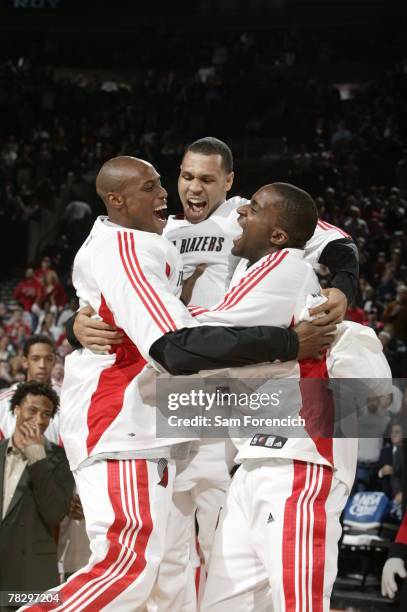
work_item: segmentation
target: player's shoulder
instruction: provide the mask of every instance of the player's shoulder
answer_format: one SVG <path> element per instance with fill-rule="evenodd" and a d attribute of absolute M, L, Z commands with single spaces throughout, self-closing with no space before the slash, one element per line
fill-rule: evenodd
<path fill-rule="evenodd" d="M 311 242 L 314 239 L 331 237 L 332 238 L 350 238 L 349 234 L 348 234 L 342 229 L 322 219 L 318 219 L 316 227 L 313 235 L 307 244 Z"/>
<path fill-rule="evenodd" d="M 235 196 L 226 200 L 216 209 L 212 216 L 215 218 L 224 218 L 233 217 L 233 218 L 237 216 L 237 209 L 241 206 L 246 204 L 250 201 L 240 196 Z"/>

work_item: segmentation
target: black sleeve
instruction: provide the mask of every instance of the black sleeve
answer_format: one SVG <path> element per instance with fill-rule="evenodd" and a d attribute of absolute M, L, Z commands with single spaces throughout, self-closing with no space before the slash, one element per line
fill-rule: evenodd
<path fill-rule="evenodd" d="M 77 339 L 74 332 L 73 327 L 76 317 L 78 313 L 74 313 L 66 322 L 65 324 L 66 336 L 69 343 L 73 349 L 79 349 L 83 348 L 82 346 Z"/>
<path fill-rule="evenodd" d="M 388 556 L 388 558 L 401 558 L 402 560 L 407 561 L 407 544 L 406 544 L 394 542 L 390 545 Z"/>
<path fill-rule="evenodd" d="M 357 245 L 349 237 L 330 241 L 323 250 L 319 259 L 319 263 L 328 267 L 332 276 L 331 286 L 339 289 L 346 295 L 349 305 L 353 302 L 355 298 L 358 285 L 359 271 L 359 261 Z"/>
<path fill-rule="evenodd" d="M 229 367 L 237 367 L 256 363 L 271 362 L 277 359 L 283 361 L 295 359 L 298 353 L 298 337 L 293 330 L 262 326 L 247 328 L 243 327 L 202 326 L 191 328 L 184 328 L 175 332 L 168 333 L 157 340 L 150 348 L 150 354 L 152 358 L 163 366 L 171 375 L 187 375 L 206 369 L 213 369 Z"/>

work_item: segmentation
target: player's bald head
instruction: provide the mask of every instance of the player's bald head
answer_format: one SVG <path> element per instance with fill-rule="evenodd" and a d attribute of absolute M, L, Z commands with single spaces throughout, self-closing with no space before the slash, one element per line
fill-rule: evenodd
<path fill-rule="evenodd" d="M 126 186 L 130 180 L 144 180 L 145 172 L 147 168 L 151 168 L 151 164 L 143 160 L 129 156 L 119 156 L 109 160 L 103 164 L 96 178 L 96 191 L 108 208 L 109 204 L 106 197 L 110 193 L 116 193 L 120 194 Z"/>
<path fill-rule="evenodd" d="M 166 216 L 165 212 L 166 206 L 167 192 L 161 184 L 160 177 L 156 170 L 149 162 L 130 156 L 118 156 L 105 162 L 97 175 L 96 188 L 98 194 L 105 204 L 110 221 L 116 224 L 127 228 L 161 234 L 166 224 Z"/>
<path fill-rule="evenodd" d="M 304 248 L 305 244 L 312 236 L 315 230 L 318 218 L 317 208 L 313 199 L 307 192 L 293 185 L 286 183 L 277 182 L 263 186 L 257 193 L 262 192 L 272 202 L 274 209 L 278 211 L 278 222 L 281 227 L 289 235 L 289 246 L 295 248 Z"/>

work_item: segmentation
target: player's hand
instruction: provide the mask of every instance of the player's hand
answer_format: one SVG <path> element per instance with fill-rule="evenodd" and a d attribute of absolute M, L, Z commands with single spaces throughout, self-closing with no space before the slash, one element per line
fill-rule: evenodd
<path fill-rule="evenodd" d="M 80 500 L 79 496 L 76 494 L 74 494 L 71 500 L 68 512 L 68 517 L 75 520 L 83 520 L 84 518 L 83 509 Z"/>
<path fill-rule="evenodd" d="M 193 290 L 196 282 L 198 278 L 202 275 L 206 268 L 208 264 L 200 264 L 196 266 L 196 267 L 192 275 L 183 282 L 182 290 L 180 298 L 182 302 L 186 305 L 188 305 L 191 299 Z"/>
<path fill-rule="evenodd" d="M 346 296 L 342 291 L 336 288 L 321 289 L 321 293 L 329 300 L 314 308 L 309 310 L 309 312 L 312 317 L 323 314 L 325 316 L 320 316 L 314 320 L 315 325 L 322 326 L 341 323 L 344 319 L 348 305 Z"/>
<path fill-rule="evenodd" d="M 105 322 L 96 320 L 91 318 L 95 313 L 89 305 L 79 310 L 74 322 L 73 329 L 76 337 L 82 346 L 94 351 L 107 351 L 111 350 L 112 346 L 122 342 L 123 334 L 114 327 L 109 325 Z"/>
<path fill-rule="evenodd" d="M 298 360 L 309 359 L 321 360 L 321 352 L 330 346 L 334 338 L 334 334 L 337 326 L 332 324 L 323 326 L 317 326 L 313 323 L 302 321 L 293 328 L 298 337 L 299 345 L 299 349 L 297 357 Z"/>
<path fill-rule="evenodd" d="M 386 562 L 383 568 L 381 586 L 381 590 L 383 597 L 387 597 L 393 600 L 398 589 L 398 587 L 395 578 L 397 575 L 401 578 L 407 578 L 407 573 L 404 562 L 401 558 L 389 558 Z"/>

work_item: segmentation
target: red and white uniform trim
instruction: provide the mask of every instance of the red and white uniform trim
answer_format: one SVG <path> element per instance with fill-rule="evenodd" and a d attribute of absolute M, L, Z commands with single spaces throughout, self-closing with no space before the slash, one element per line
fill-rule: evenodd
<path fill-rule="evenodd" d="M 72 576 L 67 582 L 52 591 L 58 593 L 60 603 L 38 604 L 29 609 L 35 612 L 51 610 L 61 612 L 97 612 L 104 610 L 123 612 L 142 608 L 147 599 L 154 582 L 163 550 L 169 506 L 171 502 L 172 490 L 175 468 L 172 464 L 165 466 L 167 482 L 162 486 L 156 462 L 139 459 L 121 461 L 110 460 L 98 462 L 75 473 L 78 491 L 84 506 L 87 530 L 91 542 L 92 554 L 88 564 Z"/>
<path fill-rule="evenodd" d="M 159 235 L 118 227 L 102 217 L 97 219 L 89 236 L 75 258 L 73 273 L 73 282 L 82 306 L 89 303 L 101 319 L 120 328 L 126 336 L 122 345 L 113 348 L 109 354 L 97 354 L 85 349 L 73 353 L 66 358 L 65 373 L 61 402 L 61 436 L 72 469 L 77 469 L 80 465 L 102 453 L 149 450 L 177 443 L 177 440 L 158 440 L 155 434 L 155 411 L 143 397 L 142 384 L 154 376 L 147 362 L 151 362 L 149 351 L 152 344 L 163 334 L 197 324 L 177 297 L 181 291 L 182 267 L 179 255 L 173 245 Z"/>

